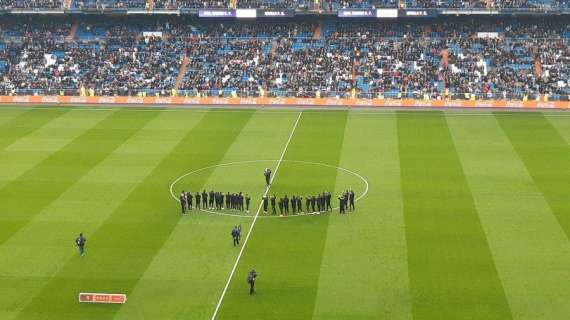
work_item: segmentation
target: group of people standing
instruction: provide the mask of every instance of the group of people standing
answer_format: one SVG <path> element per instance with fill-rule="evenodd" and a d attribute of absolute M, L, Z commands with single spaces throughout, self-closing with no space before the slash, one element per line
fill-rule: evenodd
<path fill-rule="evenodd" d="M 342 214 L 346 214 L 347 211 L 354 211 L 355 209 L 355 193 L 350 189 L 343 192 L 338 196 L 339 202 L 339 213 Z"/>
<path fill-rule="evenodd" d="M 242 192 L 236 193 L 231 193 L 229 192 L 225 193 L 211 190 L 209 193 L 204 189 L 202 193 L 196 192 L 193 196 L 192 192 L 184 192 L 184 189 L 180 194 L 179 199 L 181 206 L 182 214 L 184 214 L 195 206 L 196 209 L 213 209 L 218 210 L 227 209 L 243 211 L 249 212 L 251 197 L 247 194 L 244 195 Z"/>
<path fill-rule="evenodd" d="M 270 214 L 275 215 L 279 209 L 279 215 L 288 215 L 291 207 L 292 214 L 300 214 L 305 212 L 310 213 L 318 213 L 332 211 L 331 201 L 332 197 L 331 192 L 325 191 L 316 195 L 302 197 L 294 195 L 290 198 L 286 195 L 278 199 L 274 194 L 269 197 L 267 195 L 263 196 L 263 211 L 266 215 L 269 211 L 269 206 L 271 206 L 271 210 Z M 354 193 L 351 191 L 353 196 L 352 199 L 354 200 Z M 354 208 L 354 202 L 352 200 L 352 205 Z"/>

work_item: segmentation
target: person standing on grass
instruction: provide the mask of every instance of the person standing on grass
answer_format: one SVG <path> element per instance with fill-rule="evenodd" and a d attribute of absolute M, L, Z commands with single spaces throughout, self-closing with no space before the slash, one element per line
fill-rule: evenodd
<path fill-rule="evenodd" d="M 283 198 L 280 198 L 278 202 L 279 209 L 281 217 L 282 215 L 283 217 L 283 202 L 284 202 Z"/>
<path fill-rule="evenodd" d="M 250 295 L 254 294 L 255 292 L 255 282 L 258 275 L 254 268 L 248 273 L 247 282 L 249 283 L 250 287 Z"/>
<path fill-rule="evenodd" d="M 349 210 L 354 211 L 355 209 L 355 194 L 353 190 L 351 188 L 348 195 L 349 201 Z"/>
<path fill-rule="evenodd" d="M 231 195 L 228 191 L 225 198 L 225 207 L 226 209 L 230 209 L 231 207 Z"/>
<path fill-rule="evenodd" d="M 202 208 L 207 209 L 208 209 L 208 194 L 205 190 L 205 188 L 202 193 Z"/>
<path fill-rule="evenodd" d="M 271 170 L 268 168 L 267 167 L 264 171 L 264 174 L 266 182 L 266 183 L 267 188 L 270 184 L 271 180 Z"/>
<path fill-rule="evenodd" d="M 251 199 L 249 195 L 247 193 L 245 196 L 246 208 L 246 212 L 249 213 L 250 211 L 249 209 L 250 205 L 250 201 Z"/>
<path fill-rule="evenodd" d="M 193 196 L 191 192 L 187 192 L 186 194 L 186 198 L 187 206 L 188 210 L 192 210 L 193 206 Z"/>
<path fill-rule="evenodd" d="M 267 214 L 268 206 L 268 199 L 267 195 L 265 195 L 262 197 L 263 203 L 263 210 L 265 214 Z"/>
<path fill-rule="evenodd" d="M 214 206 L 215 194 L 213 190 L 211 190 L 209 194 L 209 207 L 210 209 L 214 209 Z"/>
<path fill-rule="evenodd" d="M 341 214 L 345 214 L 345 199 L 343 194 L 342 194 L 338 196 L 339 202 L 339 213 Z"/>
<path fill-rule="evenodd" d="M 291 199 L 291 203 L 292 211 L 293 214 L 296 214 L 296 210 L 297 202 L 296 196 L 293 195 Z"/>
<path fill-rule="evenodd" d="M 289 199 L 286 194 L 283 200 L 284 201 L 283 205 L 284 209 L 284 212 L 287 216 L 289 213 Z"/>
<path fill-rule="evenodd" d="M 234 226 L 234 227 L 231 232 L 231 235 L 233 239 L 233 245 L 234 247 L 239 246 L 239 232 L 237 226 Z"/>
<path fill-rule="evenodd" d="M 310 196 L 306 196 L 305 199 L 305 206 L 308 214 L 311 211 L 310 208 L 311 201 L 311 197 Z"/>
<path fill-rule="evenodd" d="M 276 197 L 274 193 L 271 197 L 271 203 L 272 211 L 272 215 L 275 215 L 276 213 Z"/>
<path fill-rule="evenodd" d="M 180 196 L 179 199 L 181 206 L 182 215 L 186 213 L 186 195 L 184 191 L 182 191 Z"/>
<path fill-rule="evenodd" d="M 325 194 L 326 206 L 326 211 L 331 211 L 332 209 L 331 200 L 332 196 L 330 192 L 327 191 Z"/>
<path fill-rule="evenodd" d="M 81 232 L 78 237 L 77 237 L 75 241 L 77 246 L 79 250 L 80 255 L 82 258 L 85 254 L 85 247 L 86 239 Z"/>
<path fill-rule="evenodd" d="M 199 210 L 201 205 L 201 196 L 199 191 L 197 192 L 196 192 L 195 196 L 196 202 L 196 206 L 195 206 L 197 210 Z"/>
<path fill-rule="evenodd" d="M 296 198 L 297 204 L 297 211 L 299 214 L 303 213 L 302 208 L 302 198 L 301 196 L 297 196 Z"/>
<path fill-rule="evenodd" d="M 238 226 L 238 241 L 242 240 L 241 239 L 241 235 L 242 227 L 240 223 Z"/>
<path fill-rule="evenodd" d="M 313 213 L 316 212 L 315 207 L 316 203 L 316 199 L 314 195 L 312 196 L 311 197 L 311 208 Z"/>

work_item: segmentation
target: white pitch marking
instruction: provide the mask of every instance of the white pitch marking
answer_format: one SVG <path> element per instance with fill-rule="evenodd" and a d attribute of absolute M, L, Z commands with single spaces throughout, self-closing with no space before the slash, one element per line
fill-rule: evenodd
<path fill-rule="evenodd" d="M 245 239 L 238 255 L 225 285 L 215 309 L 211 319 L 215 320 L 218 312 L 234 274 L 249 239 L 262 207 L 264 201 L 260 201 L 260 203 L 254 218 L 251 224 Z M 266 197 L 276 176 L 287 149 L 293 136 L 302 115 L 300 111 L 298 116 L 293 127 L 286 144 L 278 161 L 274 172 L 269 184 L 266 188 L 264 195 Z"/>
<path fill-rule="evenodd" d="M 172 198 L 178 202 L 180 201 L 174 192 L 174 188 L 177 183 L 184 178 L 190 175 L 209 169 L 234 165 L 251 163 L 270 162 L 275 162 L 279 160 L 248 160 L 244 161 L 240 161 L 225 163 L 204 167 L 184 174 L 173 181 L 170 186 L 170 194 Z M 345 168 L 324 163 L 304 161 L 300 160 L 281 160 L 281 162 L 289 162 L 323 166 L 333 168 L 344 171 L 357 177 L 363 181 L 365 185 L 365 189 L 361 195 L 355 199 L 355 203 L 367 195 L 369 188 L 369 183 L 363 176 L 356 172 Z M 229 213 L 212 211 L 201 208 L 199 211 L 222 216 L 228 216 L 251 219 L 254 216 L 250 216 L 241 214 L 233 214 Z M 305 213 L 301 214 L 284 216 L 261 216 L 258 218 L 286 218 L 313 215 L 313 213 Z M 333 207 L 332 211 L 339 209 L 339 207 Z"/>

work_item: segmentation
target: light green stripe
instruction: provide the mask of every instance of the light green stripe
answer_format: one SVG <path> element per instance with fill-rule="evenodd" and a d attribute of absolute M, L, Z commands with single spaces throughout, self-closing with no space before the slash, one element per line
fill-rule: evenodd
<path fill-rule="evenodd" d="M 493 255 L 494 261 L 504 288 L 514 319 L 565 319 L 570 313 L 570 246 L 565 235 L 544 198 L 494 117 L 484 117 L 477 120 L 457 117 L 448 117 L 447 121 L 450 129 L 485 232 Z"/>
<path fill-rule="evenodd" d="M 54 274 L 76 254 L 76 249 L 72 246 L 74 237 L 81 231 L 90 236 L 125 199 L 128 195 L 157 165 L 189 130 L 200 120 L 203 114 L 194 114 L 190 117 L 171 113 L 161 113 L 127 140 L 41 212 L 28 224 L 11 237 L 0 249 L 0 260 L 6 262 L 0 265 L 0 276 L 7 276 L 16 279 L 28 279 L 32 277 L 47 277 Z M 9 289 L 0 287 L 0 291 L 9 290 L 11 294 L 0 301 L 0 306 L 14 310 L 21 310 L 40 290 L 49 277 L 42 282 L 36 282 L 31 285 L 18 285 Z M 148 149 L 148 145 L 161 144 L 160 150 Z M 168 127 L 167 133 L 160 133 L 164 127 Z M 96 116 L 94 112 L 89 116 Z"/>
<path fill-rule="evenodd" d="M 0 188 L 29 170 L 48 157 L 53 153 L 59 150 L 112 113 L 112 111 L 108 112 L 93 113 L 87 116 L 83 112 L 75 111 L 70 111 L 42 126 L 12 143 L 0 151 Z"/>
<path fill-rule="evenodd" d="M 190 319 L 209 319 L 234 262 L 239 249 L 232 246 L 232 240 L 229 234 L 233 225 L 242 223 L 242 230 L 248 230 L 251 220 L 247 219 L 199 214 L 193 211 L 188 219 L 182 219 L 153 260 L 132 292 L 130 303 L 120 310 L 116 317 L 120 319 L 131 319 L 144 316 L 150 318 L 167 318 L 186 317 Z M 292 125 L 296 118 L 296 114 L 275 116 L 262 113 L 255 113 L 244 127 L 224 156 L 220 163 L 261 159 L 277 159 L 289 135 Z M 264 167 L 273 164 L 269 162 L 216 168 L 206 173 L 209 177 L 204 184 L 208 189 L 237 192 L 249 192 L 252 196 L 252 214 L 258 208 L 260 197 L 264 190 L 262 171 Z M 170 293 L 184 298 L 185 306 L 169 307 L 158 309 L 153 305 L 147 304 L 147 297 L 157 291 Z M 195 176 L 190 176 L 177 184 L 176 195 L 182 188 L 196 192 L 191 186 Z M 155 303 L 168 305 L 172 298 L 168 295 L 156 296 Z"/>
<path fill-rule="evenodd" d="M 569 145 L 570 143 L 570 115 L 567 116 L 569 117 L 545 117 L 566 141 Z"/>
<path fill-rule="evenodd" d="M 365 177 L 371 186 L 367 197 L 356 203 L 357 211 L 353 214 L 349 214 L 349 220 L 335 213 L 330 218 L 323 260 L 321 268 L 317 298 L 313 319 L 412 319 L 407 262 L 407 256 L 400 176 L 400 163 L 398 153 L 398 140 L 395 116 L 375 117 L 353 114 L 348 119 L 344 140 L 340 166 L 356 171 Z M 346 188 L 343 184 L 340 171 L 337 178 L 337 189 Z"/>
<path fill-rule="evenodd" d="M 24 112 L 25 112 L 25 110 L 19 109 L 3 109 L 0 105 L 0 125 L 10 121 L 18 116 Z"/>

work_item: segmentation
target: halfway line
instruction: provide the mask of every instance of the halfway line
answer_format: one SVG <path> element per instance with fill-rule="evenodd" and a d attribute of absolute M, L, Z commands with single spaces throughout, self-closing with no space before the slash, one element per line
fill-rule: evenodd
<path fill-rule="evenodd" d="M 246 246 L 255 224 L 257 220 L 263 204 L 263 199 L 261 201 L 249 229 L 245 239 L 234 264 L 224 288 L 222 292 L 213 314 L 210 320 L 215 320 L 224 298 L 230 283 L 236 270 L 242 255 Z M 265 192 L 263 197 L 267 196 L 267 195 L 276 176 L 281 163 L 299 122 L 302 115 L 302 110 L 298 116 L 294 124 L 293 128 L 285 145 L 281 155 L 278 161 L 273 175 L 271 178 L 269 186 L 266 187 Z"/>

